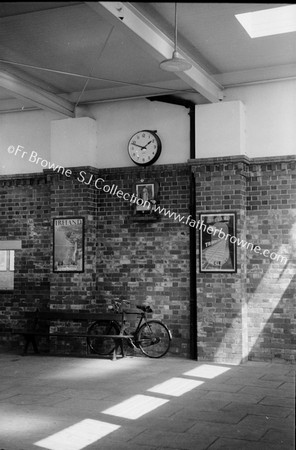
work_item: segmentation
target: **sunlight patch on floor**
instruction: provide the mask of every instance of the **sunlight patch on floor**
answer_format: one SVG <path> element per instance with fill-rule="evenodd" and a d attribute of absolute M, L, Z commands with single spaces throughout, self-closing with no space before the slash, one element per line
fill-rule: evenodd
<path fill-rule="evenodd" d="M 10 411 L 11 406 L 6 404 L 0 406 L 0 449 L 2 450 L 1 443 L 1 436 L 11 436 L 11 438 L 21 435 L 24 433 L 33 433 L 37 430 L 39 431 L 46 428 L 55 422 L 53 418 L 46 415 L 36 413 L 34 414 L 27 411 L 25 415 L 21 413 L 23 411 L 16 412 L 14 408 Z M 30 405 L 26 407 L 30 408 Z"/>
<path fill-rule="evenodd" d="M 208 379 L 212 379 L 226 372 L 231 369 L 228 367 L 213 365 L 204 364 L 202 365 L 184 373 L 183 375 L 195 377 L 205 378 Z"/>
<path fill-rule="evenodd" d="M 35 443 L 34 445 L 50 450 L 81 450 L 91 444 L 121 427 L 120 426 L 100 421 L 89 419 L 85 419 L 78 423 L 52 435 Z"/>
<path fill-rule="evenodd" d="M 148 390 L 149 392 L 153 392 L 161 394 L 173 396 L 178 397 L 190 391 L 195 388 L 204 383 L 203 381 L 199 381 L 175 377 L 168 380 L 149 389 Z"/>
<path fill-rule="evenodd" d="M 137 370 L 144 365 L 141 358 L 134 359 L 124 358 L 113 361 L 110 359 L 103 359 L 87 360 L 83 359 L 75 360 L 69 358 L 69 360 L 65 359 L 65 363 L 66 367 L 62 370 L 57 371 L 53 371 L 42 376 L 43 379 L 56 379 L 79 380 L 95 378 L 95 379 L 104 378 L 115 373 L 123 373 L 132 370 Z"/>
<path fill-rule="evenodd" d="M 129 419 L 136 419 L 151 411 L 168 402 L 169 400 L 143 395 L 136 395 L 112 407 L 102 411 L 102 413 L 112 415 Z"/>
<path fill-rule="evenodd" d="M 120 428 L 122 426 L 101 421 L 89 419 L 85 419 L 78 423 L 37 442 L 33 444 L 47 450 L 81 450 L 97 441 Z M 101 412 L 101 414 L 109 415 L 122 418 L 135 420 L 148 413 L 169 402 L 170 400 L 158 397 L 147 395 L 134 395 L 128 399 Z M 180 377 L 173 377 L 165 381 L 146 390 L 162 395 L 169 395 L 174 397 L 178 397 L 196 388 L 205 383 L 205 381 Z M 216 377 L 230 370 L 230 367 L 221 366 L 219 365 L 204 364 L 184 373 L 183 376 L 197 377 L 211 379 Z"/>

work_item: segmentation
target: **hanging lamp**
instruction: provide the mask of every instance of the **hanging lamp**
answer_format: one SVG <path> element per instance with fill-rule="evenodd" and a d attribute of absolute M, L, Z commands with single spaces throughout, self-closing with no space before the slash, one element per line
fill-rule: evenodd
<path fill-rule="evenodd" d="M 192 66 L 190 63 L 180 56 L 177 50 L 177 3 L 175 3 L 175 29 L 174 50 L 172 56 L 172 58 L 170 59 L 165 60 L 160 63 L 160 68 L 163 70 L 173 72 L 178 72 L 185 71 L 191 68 Z"/>

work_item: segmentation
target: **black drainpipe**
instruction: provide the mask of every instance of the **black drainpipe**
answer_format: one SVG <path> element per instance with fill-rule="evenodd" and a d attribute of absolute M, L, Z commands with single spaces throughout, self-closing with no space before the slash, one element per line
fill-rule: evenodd
<path fill-rule="evenodd" d="M 197 360 L 198 355 L 197 352 L 197 305 L 196 282 L 196 272 L 197 268 L 196 259 L 196 229 L 193 227 L 189 227 L 189 241 L 190 263 L 190 355 L 191 359 Z M 172 104 L 182 106 L 189 109 L 190 127 L 190 159 L 195 159 L 195 104 L 188 100 L 178 98 L 172 95 L 164 95 L 162 96 L 147 97 L 148 100 L 153 101 L 158 101 Z M 193 172 L 190 175 L 190 205 L 189 205 L 191 217 L 196 220 L 196 213 L 195 176 Z"/>

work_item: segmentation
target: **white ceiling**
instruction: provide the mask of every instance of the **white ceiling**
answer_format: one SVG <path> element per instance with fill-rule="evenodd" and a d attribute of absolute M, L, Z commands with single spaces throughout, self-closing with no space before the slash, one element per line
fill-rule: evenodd
<path fill-rule="evenodd" d="M 172 94 L 187 98 L 199 104 L 218 100 L 226 87 L 262 81 L 296 77 L 296 32 L 287 34 L 251 39 L 236 19 L 235 14 L 285 5 L 284 4 L 220 3 L 178 3 L 178 47 L 182 55 L 190 59 L 194 66 L 192 70 L 179 74 L 165 72 L 159 68 L 160 61 L 171 56 L 174 37 L 174 3 L 160 2 L 150 3 L 144 2 L 0 2 L 0 112 L 39 107 L 55 110 L 55 104 L 61 104 L 62 114 L 71 116 L 75 105 L 81 106 L 89 102 L 112 101 L 119 99 Z"/>

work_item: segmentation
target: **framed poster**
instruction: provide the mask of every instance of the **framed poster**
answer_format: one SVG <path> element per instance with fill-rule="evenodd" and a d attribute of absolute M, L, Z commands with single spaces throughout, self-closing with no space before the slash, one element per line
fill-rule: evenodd
<path fill-rule="evenodd" d="M 135 184 L 135 189 L 136 200 L 134 204 L 135 208 L 134 213 L 137 214 L 147 213 L 151 214 L 154 210 L 156 206 L 159 186 L 157 182 L 142 182 Z"/>
<path fill-rule="evenodd" d="M 84 272 L 84 217 L 62 217 L 53 219 L 53 272 Z"/>
<path fill-rule="evenodd" d="M 235 212 L 215 212 L 213 213 L 201 213 L 200 216 L 199 226 L 200 234 L 200 272 L 225 272 L 237 272 L 236 243 L 236 216 Z"/>

